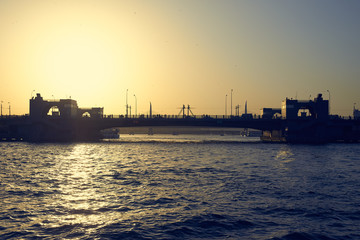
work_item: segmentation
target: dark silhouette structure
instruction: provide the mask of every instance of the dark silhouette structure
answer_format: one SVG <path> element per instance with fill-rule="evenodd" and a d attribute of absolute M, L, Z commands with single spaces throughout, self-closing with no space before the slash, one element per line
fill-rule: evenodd
<path fill-rule="evenodd" d="M 261 110 L 261 114 L 262 118 L 266 118 L 271 119 L 278 116 L 281 116 L 281 108 L 264 108 Z"/>
<path fill-rule="evenodd" d="M 329 101 L 322 98 L 322 94 L 318 94 L 318 96 L 313 100 L 305 101 L 301 101 L 297 100 L 287 99 L 282 102 L 282 107 L 281 111 L 282 117 L 288 120 L 294 120 L 300 118 L 298 117 L 305 118 L 303 117 L 308 117 L 312 119 L 324 120 L 328 120 L 329 116 Z M 309 116 L 307 113 L 308 110 Z M 300 117 L 299 115 L 300 112 Z"/>
<path fill-rule="evenodd" d="M 103 108 L 79 108 L 76 101 L 71 99 L 49 100 L 44 100 L 38 92 L 35 98 L 30 99 L 30 115 L 31 119 L 36 120 L 40 120 L 45 118 L 48 114 L 50 109 L 55 108 L 60 111 L 53 111 L 51 115 L 54 117 L 60 117 L 64 119 L 71 119 L 83 117 L 85 113 L 87 117 L 100 118 L 103 116 Z"/>
<path fill-rule="evenodd" d="M 257 129 L 262 131 L 261 140 L 271 142 L 312 143 L 341 142 L 358 142 L 360 138 L 360 119 L 346 119 L 329 115 L 329 101 L 323 99 L 321 93 L 313 100 L 304 101 L 289 99 L 283 100 L 281 109 L 264 108 L 262 116 L 256 117 L 248 113 L 238 116 L 198 116 L 187 114 L 183 105 L 183 116 L 155 115 L 134 117 L 128 116 L 122 116 L 116 117 L 103 115 L 103 108 L 79 108 L 76 101 L 71 99 L 51 100 L 44 100 L 39 93 L 35 98 L 30 99 L 30 114 L 26 116 L 0 117 L 0 140 L 22 140 L 35 142 L 70 141 L 90 141 L 102 139 L 101 130 L 117 127 L 164 126 L 185 126 Z M 190 106 L 187 111 L 190 112 Z"/>
<path fill-rule="evenodd" d="M 333 116 L 329 115 L 329 101 L 322 98 L 322 94 L 320 94 L 313 100 L 303 101 L 287 99 L 282 102 L 281 112 L 283 121 L 281 129 L 277 130 L 264 130 L 261 139 L 265 141 L 280 142 L 303 143 L 315 143 L 338 142 L 358 142 L 360 139 L 360 121 L 352 119 L 345 119 L 338 116 Z"/>

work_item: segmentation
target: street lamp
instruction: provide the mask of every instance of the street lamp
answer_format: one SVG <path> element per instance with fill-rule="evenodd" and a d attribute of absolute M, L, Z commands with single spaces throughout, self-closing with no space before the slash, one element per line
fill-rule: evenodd
<path fill-rule="evenodd" d="M 8 102 L 9 106 L 9 118 L 11 115 L 11 109 L 10 102 Z"/>
<path fill-rule="evenodd" d="M 137 115 L 137 98 L 135 94 L 134 93 L 135 101 L 135 118 Z"/>
<path fill-rule="evenodd" d="M 32 90 L 31 95 L 31 99 L 33 99 L 33 94 L 35 91 L 36 90 Z"/>
<path fill-rule="evenodd" d="M 328 89 L 327 91 L 329 95 L 329 116 L 330 114 L 330 99 L 331 95 L 330 97 L 330 91 Z"/>
<path fill-rule="evenodd" d="M 128 88 L 126 91 L 126 117 L 128 117 Z"/>
<path fill-rule="evenodd" d="M 53 117 L 54 115 L 54 109 L 55 109 L 53 105 L 51 108 L 51 113 Z M 53 96 L 52 94 L 53 102 L 55 102 L 54 94 Z"/>
<path fill-rule="evenodd" d="M 227 115 L 227 95 L 226 93 L 225 100 L 225 118 Z"/>
<path fill-rule="evenodd" d="M 1 118 L 3 116 L 2 109 L 2 105 L 3 101 L 1 101 Z"/>
<path fill-rule="evenodd" d="M 232 116 L 232 97 L 233 89 L 231 89 L 231 112 L 230 116 Z"/>

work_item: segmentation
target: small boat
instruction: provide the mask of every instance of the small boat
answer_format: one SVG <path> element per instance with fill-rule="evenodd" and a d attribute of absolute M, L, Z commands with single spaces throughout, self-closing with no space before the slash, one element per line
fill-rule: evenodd
<path fill-rule="evenodd" d="M 119 129 L 109 129 L 102 132 L 102 134 L 104 139 L 119 139 L 120 137 L 120 133 Z"/>

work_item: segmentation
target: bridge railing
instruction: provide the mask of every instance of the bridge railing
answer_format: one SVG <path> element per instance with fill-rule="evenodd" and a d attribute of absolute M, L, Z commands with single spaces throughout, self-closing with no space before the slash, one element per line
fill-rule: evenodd
<path fill-rule="evenodd" d="M 11 119 L 9 120 L 15 119 L 13 120 L 17 119 L 15 120 L 21 119 L 25 119 L 29 117 L 29 115 L 27 114 L 23 114 L 25 115 L 9 115 L 11 116 L 7 115 L 4 115 L 0 116 L 0 119 Z"/>
<path fill-rule="evenodd" d="M 247 117 L 240 116 L 220 115 L 198 115 L 188 116 L 176 115 L 159 114 L 155 115 L 151 115 L 153 116 L 147 115 L 133 115 L 129 116 L 121 115 L 104 115 L 103 118 L 110 118 L 119 119 L 123 118 L 132 119 L 207 119 L 205 118 L 214 119 L 259 119 L 262 117 L 259 115 L 252 115 L 252 117 L 246 116 Z"/>

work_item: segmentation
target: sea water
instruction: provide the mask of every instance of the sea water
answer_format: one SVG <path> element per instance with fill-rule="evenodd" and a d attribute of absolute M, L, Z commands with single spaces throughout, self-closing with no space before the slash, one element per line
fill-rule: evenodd
<path fill-rule="evenodd" d="M 260 142 L 258 138 L 245 138 L 239 136 L 133 135 L 96 143 L 48 144 L 35 144 L 23 142 L 0 142 L 0 239 L 360 239 L 360 144 L 293 145 L 289 144 L 268 144 Z"/>

